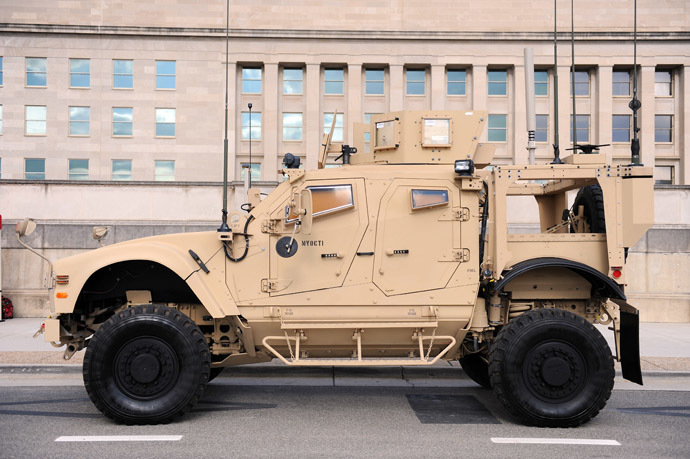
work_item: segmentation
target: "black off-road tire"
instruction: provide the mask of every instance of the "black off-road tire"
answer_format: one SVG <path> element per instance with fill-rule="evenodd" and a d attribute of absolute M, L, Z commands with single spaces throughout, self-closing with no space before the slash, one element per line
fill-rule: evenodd
<path fill-rule="evenodd" d="M 581 188 L 575 198 L 573 208 L 573 213 L 579 216 L 579 206 L 583 206 L 583 217 L 589 225 L 591 233 L 606 233 L 606 228 L 603 193 L 600 185 L 596 184 Z M 575 232 L 571 226 L 571 233 Z"/>
<path fill-rule="evenodd" d="M 489 374 L 494 392 L 507 410 L 526 424 L 544 427 L 574 427 L 589 421 L 604 407 L 611 394 L 614 381 L 614 363 L 608 344 L 599 331 L 582 318 L 568 311 L 556 309 L 538 309 L 527 312 L 508 323 L 499 333 L 492 347 L 489 358 Z"/>
<path fill-rule="evenodd" d="M 491 385 L 489 375 L 489 365 L 486 359 L 488 357 L 478 354 L 473 354 L 462 357 L 458 360 L 467 375 L 475 382 L 484 388 L 491 389 Z"/>
<path fill-rule="evenodd" d="M 201 396 L 208 382 L 211 359 L 206 339 L 196 324 L 179 311 L 162 305 L 146 305 L 129 308 L 114 315 L 99 328 L 89 342 L 83 362 L 83 376 L 86 390 L 94 405 L 108 417 L 127 424 L 151 424 L 166 423 L 189 411 Z"/>

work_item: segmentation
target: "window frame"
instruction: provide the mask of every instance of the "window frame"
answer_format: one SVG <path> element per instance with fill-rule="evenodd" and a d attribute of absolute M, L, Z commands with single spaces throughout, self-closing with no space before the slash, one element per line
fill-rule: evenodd
<path fill-rule="evenodd" d="M 342 183 L 340 184 L 316 185 L 306 186 L 304 190 L 310 190 L 312 193 L 312 207 L 315 208 L 313 196 L 314 196 L 314 190 L 339 189 L 349 189 L 350 198 L 349 203 L 317 211 L 312 211 L 312 217 L 315 218 L 338 213 L 351 209 L 355 209 L 354 185 L 350 183 Z M 297 219 L 297 217 L 291 218 L 289 206 L 286 206 L 285 224 L 289 224 L 294 223 Z"/>
<path fill-rule="evenodd" d="M 587 126 L 586 130 L 587 134 L 587 138 L 583 140 L 579 134 L 578 137 L 578 144 L 582 144 L 584 142 L 590 142 L 591 130 L 591 114 L 577 114 L 578 118 L 582 117 L 586 117 L 587 122 Z M 575 121 L 575 129 L 577 129 L 577 120 L 573 120 L 573 116 L 571 113 L 570 118 L 570 142 L 574 142 L 573 133 L 573 121 Z M 579 130 L 583 130 L 580 127 Z"/>
<path fill-rule="evenodd" d="M 159 182 L 172 182 L 176 181 L 175 174 L 175 160 L 154 160 L 154 181 Z M 158 169 L 159 163 L 172 163 L 172 175 L 168 175 L 158 174 Z M 161 178 L 163 177 L 171 177 L 169 178 Z"/>
<path fill-rule="evenodd" d="M 453 118 L 451 117 L 423 116 L 422 119 L 422 127 L 421 140 L 420 144 L 422 148 L 451 148 L 453 141 Z M 427 130 L 430 125 L 429 121 L 434 121 L 434 126 L 437 121 L 447 121 L 447 138 L 448 142 L 444 143 L 426 143 L 428 136 Z M 433 138 L 433 134 L 429 137 Z"/>
<path fill-rule="evenodd" d="M 90 137 L 90 106 L 68 106 L 68 136 L 73 137 Z M 72 119 L 72 108 L 81 109 L 87 109 L 88 113 L 88 120 L 82 120 Z M 87 134 L 76 134 L 72 133 L 72 123 L 86 123 L 87 127 Z"/>
<path fill-rule="evenodd" d="M 462 69 L 446 68 L 446 96 L 451 97 L 465 97 L 467 94 L 467 73 L 468 73 L 466 69 Z M 452 84 L 457 85 L 462 85 L 462 93 L 458 94 L 451 94 L 450 90 L 449 90 Z M 450 77 L 451 73 L 462 73 L 465 77 L 461 80 L 451 80 Z"/>
<path fill-rule="evenodd" d="M 263 68 L 260 66 L 241 66 L 241 93 L 244 95 L 259 95 L 263 94 Z M 245 91 L 245 82 L 249 83 L 253 83 L 258 82 L 259 88 L 258 92 Z M 253 70 L 257 70 L 259 73 L 259 78 L 251 78 L 245 77 L 245 70 L 249 71 Z"/>
<path fill-rule="evenodd" d="M 585 70 L 575 70 L 575 72 L 569 72 L 569 76 L 570 80 L 574 79 L 575 83 L 574 90 L 575 88 L 575 97 L 591 97 L 591 77 L 590 70 L 589 69 Z M 587 94 L 577 94 L 579 86 L 580 87 L 586 82 L 582 81 L 578 81 L 578 75 L 584 73 L 587 75 L 587 82 L 586 80 L 587 88 Z M 573 82 L 569 80 L 569 96 L 572 97 L 573 87 Z"/>
<path fill-rule="evenodd" d="M 247 122 L 245 125 L 245 114 L 247 115 L 251 115 L 252 124 L 251 126 L 252 130 L 257 129 L 259 130 L 259 135 L 256 139 L 252 134 L 251 138 L 251 142 L 260 141 L 262 140 L 263 131 L 262 130 L 262 112 L 258 111 L 241 111 L 240 121 L 241 125 L 240 134 L 241 141 L 245 142 L 249 142 L 250 140 L 249 136 L 245 137 L 244 134 L 244 130 L 245 128 L 249 129 L 249 116 L 247 118 Z M 258 115 L 258 125 L 255 121 Z"/>
<path fill-rule="evenodd" d="M 508 97 L 508 69 L 488 69 L 487 72 L 487 97 Z M 492 84 L 499 84 L 503 85 L 504 89 L 504 93 L 492 93 Z M 497 74 L 501 73 L 505 74 L 505 80 L 492 80 L 492 74 Z"/>
<path fill-rule="evenodd" d="M 112 89 L 117 90 L 134 90 L 134 81 L 133 77 L 134 73 L 134 59 L 112 59 Z M 115 68 L 116 62 L 127 62 L 131 63 L 132 68 L 130 73 L 115 72 Z M 131 77 L 131 86 L 115 86 L 116 77 L 124 77 L 128 76 Z"/>
<path fill-rule="evenodd" d="M 165 138 L 169 139 L 172 138 L 176 138 L 177 131 L 176 130 L 176 108 L 168 107 L 156 107 L 154 110 L 154 138 Z M 163 111 L 165 110 L 173 112 L 174 122 L 158 121 L 158 117 L 159 111 Z M 173 129 L 173 135 L 163 135 L 158 132 L 159 125 L 162 126 L 167 126 L 172 125 Z"/>
<path fill-rule="evenodd" d="M 47 88 L 47 57 L 25 57 L 25 88 Z M 45 71 L 29 71 L 28 66 L 29 60 L 33 59 L 43 59 L 45 66 Z M 29 74 L 43 74 L 45 79 L 45 84 L 41 85 L 29 85 Z"/>
<path fill-rule="evenodd" d="M 292 96 L 301 96 L 304 92 L 303 88 L 304 78 L 304 71 L 303 67 L 283 67 L 283 95 Z M 286 82 L 299 82 L 299 86 L 300 88 L 299 92 L 286 92 Z M 300 80 L 290 78 L 286 78 L 286 71 L 295 71 L 300 70 Z"/>
<path fill-rule="evenodd" d="M 657 168 L 660 169 L 665 168 L 670 169 L 670 180 L 657 180 L 654 173 L 653 174 L 654 185 L 675 185 L 675 180 L 676 172 L 675 174 L 676 166 L 672 164 L 654 164 L 654 172 L 656 172 Z"/>
<path fill-rule="evenodd" d="M 324 96 L 343 96 L 345 91 L 345 87 L 344 82 L 345 78 L 345 69 L 342 67 L 338 68 L 332 67 L 333 68 L 324 67 Z M 340 92 L 329 92 L 328 87 L 328 83 L 340 83 Z M 340 72 L 341 79 L 338 80 L 334 79 L 328 79 L 328 74 L 333 71 Z"/>
<path fill-rule="evenodd" d="M 674 97 L 673 72 L 672 70 L 664 70 L 666 69 L 659 70 L 655 69 L 655 89 L 654 94 L 655 98 L 670 98 Z M 668 86 L 668 94 L 665 93 L 661 95 L 657 93 L 657 86 L 662 84 Z M 657 78 L 656 78 L 658 74 L 668 74 L 669 78 L 669 82 L 657 82 Z"/>
<path fill-rule="evenodd" d="M 239 180 L 244 182 L 246 174 L 244 174 L 245 170 L 250 168 L 251 180 L 256 182 L 261 181 L 261 169 L 262 163 L 253 161 L 250 163 L 247 157 L 247 160 L 241 160 L 239 166 Z M 258 166 L 256 170 L 253 166 Z M 246 165 L 251 167 L 243 167 Z M 257 172 L 255 177 L 254 172 Z"/>
<path fill-rule="evenodd" d="M 549 97 L 549 70 L 535 70 L 534 73 L 535 97 Z M 536 87 L 542 87 L 546 87 L 545 94 L 539 94 Z M 537 75 L 545 74 L 546 78 L 544 81 L 537 81 Z"/>
<path fill-rule="evenodd" d="M 42 137 L 47 135 L 47 105 L 25 105 L 24 128 L 24 136 Z M 43 119 L 28 119 L 28 107 L 37 108 L 44 108 L 44 115 L 45 115 Z M 29 122 L 40 122 L 41 120 L 43 123 L 43 133 L 29 133 L 28 130 Z"/>
<path fill-rule="evenodd" d="M 24 180 L 46 180 L 46 158 L 24 158 Z M 27 169 L 28 161 L 41 161 L 43 168 L 42 172 L 28 172 Z M 26 174 L 42 174 L 42 177 L 29 178 Z"/>
<path fill-rule="evenodd" d="M 91 82 L 90 75 L 91 77 L 90 67 L 90 63 L 91 59 L 87 58 L 69 58 L 69 89 L 76 89 L 80 90 L 91 89 Z M 76 72 L 72 70 L 72 61 L 86 61 L 88 64 L 88 72 Z M 88 85 L 84 86 L 74 86 L 71 78 L 75 75 L 88 75 Z"/>
<path fill-rule="evenodd" d="M 631 97 L 632 75 L 632 70 L 612 70 L 612 93 L 613 97 Z M 621 85 L 625 84 L 621 81 L 616 81 L 615 75 L 624 73 L 627 74 L 627 94 L 616 94 L 615 89 L 617 85 Z"/>
<path fill-rule="evenodd" d="M 111 181 L 133 181 L 133 160 L 129 159 L 111 159 Z M 129 173 L 128 178 L 116 178 L 115 171 L 115 162 L 125 164 L 126 162 L 129 166 Z M 123 175 L 122 173 L 118 175 Z"/>
<path fill-rule="evenodd" d="M 494 143 L 499 143 L 506 144 L 508 141 L 508 114 L 496 113 L 498 114 L 489 114 L 487 121 L 487 142 Z M 503 127 L 491 127 L 491 121 L 492 117 L 503 117 L 505 122 Z M 503 140 L 491 140 L 490 135 L 492 130 L 495 131 L 503 131 L 505 135 Z"/>
<path fill-rule="evenodd" d="M 444 206 L 448 206 L 450 202 L 450 190 L 446 188 L 410 188 L 410 207 L 413 212 L 435 208 Z M 421 192 L 422 194 L 431 192 L 432 193 L 436 192 L 439 193 L 445 197 L 445 199 L 427 204 L 422 204 L 416 205 L 415 200 L 415 192 Z"/>
<path fill-rule="evenodd" d="M 302 112 L 282 112 L 282 142 L 301 142 L 304 140 L 303 135 L 303 130 L 304 118 Z M 286 124 L 286 115 L 299 115 L 300 122 L 299 126 Z M 286 129 L 295 130 L 299 129 L 299 139 L 292 139 L 286 138 Z"/>
<path fill-rule="evenodd" d="M 155 90 L 166 91 L 174 91 L 177 89 L 176 82 L 176 78 L 177 60 L 166 60 L 162 59 L 160 60 L 155 60 L 155 69 L 156 73 L 155 78 L 156 85 L 155 86 Z M 174 73 L 170 74 L 164 73 L 159 73 L 158 63 L 172 63 L 174 67 Z M 164 78 L 168 78 L 172 77 L 173 84 L 172 88 L 159 87 L 159 77 Z"/>
<path fill-rule="evenodd" d="M 73 181 L 80 181 L 89 180 L 89 159 L 77 158 L 68 158 L 68 180 Z M 86 173 L 72 173 L 72 161 L 86 161 Z M 78 178 L 74 176 L 85 176 L 86 176 L 82 178 Z"/>
<path fill-rule="evenodd" d="M 112 107 L 111 112 L 111 136 L 119 138 L 129 138 L 133 137 L 133 107 Z M 115 109 L 129 109 L 131 113 L 131 121 L 115 121 Z M 126 124 L 130 124 L 130 134 L 115 134 L 115 127 L 116 123 Z"/>
<path fill-rule="evenodd" d="M 331 139 L 331 143 L 344 143 L 344 121 L 344 113 L 337 113 L 336 117 L 336 121 L 333 132 L 333 135 Z M 332 123 L 332 117 L 330 122 L 326 121 L 328 116 L 333 117 L 333 112 L 324 112 L 323 120 L 324 126 L 323 130 L 323 134 L 328 134 L 330 131 L 330 127 Z M 339 137 L 335 134 L 340 132 L 340 139 L 336 139 Z M 338 120 L 342 120 L 341 121 L 339 126 Z"/>
<path fill-rule="evenodd" d="M 629 143 L 631 139 L 632 125 L 632 115 L 626 114 L 612 114 L 612 130 L 611 141 L 612 143 L 621 144 Z M 621 118 L 626 116 L 628 123 L 627 128 L 616 128 L 614 120 L 617 117 Z M 615 133 L 621 131 L 627 132 L 627 136 L 626 140 L 615 140 Z"/>
<path fill-rule="evenodd" d="M 668 145 L 673 144 L 674 136 L 674 114 L 655 114 L 654 143 L 657 144 L 663 144 Z M 669 117 L 669 128 L 657 128 L 657 118 L 662 117 Z M 668 141 L 657 141 L 657 131 L 668 131 L 668 135 L 669 139 Z"/>
<path fill-rule="evenodd" d="M 535 114 L 535 143 L 544 144 L 549 144 L 549 114 Z M 537 140 L 537 132 L 545 132 L 545 140 Z M 546 127 L 539 127 L 539 121 L 540 117 L 545 118 L 546 122 Z"/>
<path fill-rule="evenodd" d="M 405 68 L 405 97 L 425 97 L 427 94 L 426 90 L 427 70 L 426 68 Z M 410 93 L 410 84 L 415 85 L 421 84 L 423 89 L 422 93 Z M 410 80 L 410 73 L 421 73 L 424 77 L 420 80 Z"/>
<path fill-rule="evenodd" d="M 365 96 L 385 96 L 385 69 L 372 67 L 373 68 L 365 68 Z M 369 83 L 380 84 L 381 86 L 381 93 L 375 92 L 369 93 Z M 381 72 L 381 79 L 369 79 L 370 72 Z"/>

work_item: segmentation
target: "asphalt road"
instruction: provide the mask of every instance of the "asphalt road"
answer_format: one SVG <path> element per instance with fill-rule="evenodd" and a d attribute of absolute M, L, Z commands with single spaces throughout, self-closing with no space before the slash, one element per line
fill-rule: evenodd
<path fill-rule="evenodd" d="M 525 427 L 508 418 L 491 391 L 473 387 L 271 386 L 227 385 L 220 379 L 210 384 L 198 407 L 178 421 L 167 425 L 149 426 L 126 426 L 113 423 L 96 410 L 81 386 L 0 386 L 0 457 L 66 457 L 125 457 L 170 458 L 185 457 L 460 457 L 633 457 L 637 458 L 690 457 L 690 392 L 615 390 L 606 408 L 590 423 L 575 429 L 549 429 Z M 564 441 L 583 440 L 606 440 L 620 445 L 521 444 L 495 442 L 534 438 Z M 126 441 L 95 442 L 55 441 L 66 436 L 126 436 Z M 177 436 L 156 441 L 140 441 L 143 435 Z"/>

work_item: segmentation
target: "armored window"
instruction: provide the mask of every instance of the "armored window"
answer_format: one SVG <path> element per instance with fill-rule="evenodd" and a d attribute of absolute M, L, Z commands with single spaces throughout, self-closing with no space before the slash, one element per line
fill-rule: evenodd
<path fill-rule="evenodd" d="M 133 60 L 113 60 L 113 88 L 118 89 L 133 89 Z"/>
<path fill-rule="evenodd" d="M 332 142 L 343 142 L 343 115 L 344 114 L 340 113 L 336 115 L 336 120 L 332 138 L 331 139 Z M 324 113 L 324 134 L 328 134 L 330 132 L 331 126 L 333 122 L 333 113 Z"/>
<path fill-rule="evenodd" d="M 671 71 L 661 71 L 657 70 L 655 73 L 655 96 L 672 96 L 672 76 Z"/>
<path fill-rule="evenodd" d="M 394 119 L 389 121 L 377 122 L 375 128 L 375 140 L 374 151 L 387 149 L 397 148 L 399 142 L 397 128 L 397 123 Z"/>
<path fill-rule="evenodd" d="M 155 132 L 156 137 L 175 137 L 176 133 L 176 109 L 160 108 L 155 109 Z"/>
<path fill-rule="evenodd" d="M 242 93 L 247 94 L 260 94 L 262 91 L 262 68 L 242 68 Z"/>
<path fill-rule="evenodd" d="M 285 68 L 283 71 L 283 94 L 302 94 L 303 90 L 303 68 Z"/>
<path fill-rule="evenodd" d="M 366 95 L 384 95 L 384 75 L 385 73 L 383 69 L 368 69 L 365 71 L 366 85 Z"/>
<path fill-rule="evenodd" d="M 499 114 L 491 115 L 490 113 L 488 120 L 488 142 L 506 142 L 507 138 L 507 114 Z"/>
<path fill-rule="evenodd" d="M 259 181 L 261 178 L 261 163 L 240 163 L 240 179 L 243 180 L 245 179 L 247 169 L 251 169 L 251 181 Z"/>
<path fill-rule="evenodd" d="M 488 73 L 488 95 L 496 95 L 503 96 L 507 95 L 507 70 L 489 70 Z"/>
<path fill-rule="evenodd" d="M 406 74 L 406 95 L 425 95 L 425 88 L 426 70 L 422 69 L 407 69 Z"/>
<path fill-rule="evenodd" d="M 89 159 L 69 159 L 69 169 L 68 174 L 69 180 L 88 180 L 89 176 Z"/>
<path fill-rule="evenodd" d="M 251 118 L 250 116 L 250 112 L 242 112 L 241 116 L 242 120 L 242 140 L 261 140 L 261 134 L 262 136 L 261 127 L 261 112 L 251 112 Z"/>
<path fill-rule="evenodd" d="M 548 142 L 548 115 L 536 115 L 536 123 L 535 138 L 535 142 Z"/>
<path fill-rule="evenodd" d="M 466 95 L 466 70 L 450 70 L 450 68 L 447 72 L 447 95 Z"/>
<path fill-rule="evenodd" d="M 630 71 L 625 71 L 613 71 L 612 79 L 613 77 L 612 90 L 613 96 L 630 96 Z"/>
<path fill-rule="evenodd" d="M 412 209 L 416 210 L 440 206 L 447 205 L 449 201 L 449 197 L 448 190 L 413 189 L 411 191 L 411 199 Z"/>
<path fill-rule="evenodd" d="M 661 165 L 663 166 L 654 166 L 654 176 L 655 184 L 669 184 L 669 185 L 674 183 L 674 166 L 667 166 Z"/>
<path fill-rule="evenodd" d="M 576 127 L 577 131 L 577 140 L 579 144 L 585 142 L 589 142 L 589 131 L 590 115 L 577 115 Z M 573 117 L 571 114 L 570 119 L 570 141 L 573 142 Z"/>
<path fill-rule="evenodd" d="M 25 160 L 25 180 L 45 180 L 46 177 L 45 172 L 45 159 L 27 158 Z"/>
<path fill-rule="evenodd" d="M 672 134 L 673 116 L 671 115 L 655 115 L 655 143 L 671 143 L 673 138 Z"/>
<path fill-rule="evenodd" d="M 343 95 L 344 79 L 344 69 L 324 69 L 324 93 L 327 95 Z"/>
<path fill-rule="evenodd" d="M 175 181 L 175 160 L 155 160 L 155 181 Z"/>
<path fill-rule="evenodd" d="M 631 115 L 612 115 L 612 142 L 630 142 L 630 133 Z"/>
<path fill-rule="evenodd" d="M 70 69 L 70 88 L 90 88 L 90 59 L 69 59 Z"/>
<path fill-rule="evenodd" d="M 133 136 L 133 108 L 114 107 L 112 110 L 112 136 Z"/>
<path fill-rule="evenodd" d="M 283 113 L 283 141 L 301 141 L 303 133 L 302 122 L 302 113 Z"/>
<path fill-rule="evenodd" d="M 27 105 L 25 108 L 25 135 L 46 135 L 46 115 L 47 111 L 46 106 L 33 106 Z"/>
<path fill-rule="evenodd" d="M 439 147 L 443 146 L 448 147 L 451 145 L 451 119 L 430 119 L 426 118 L 423 119 L 422 132 L 422 147 Z"/>
<path fill-rule="evenodd" d="M 45 87 L 47 83 L 47 58 L 26 58 L 26 87 Z"/>
<path fill-rule="evenodd" d="M 112 180 L 117 181 L 127 181 L 132 180 L 132 160 L 112 160 Z"/>
<path fill-rule="evenodd" d="M 156 61 L 156 89 L 176 89 L 176 61 Z"/>
<path fill-rule="evenodd" d="M 90 107 L 83 107 L 71 106 L 69 109 L 69 136 L 88 136 L 90 133 Z"/>
<path fill-rule="evenodd" d="M 544 70 L 534 71 L 535 92 L 535 96 L 548 96 L 548 71 Z"/>
<path fill-rule="evenodd" d="M 574 71 L 574 87 L 576 96 L 589 96 L 589 71 Z M 572 82 L 573 75 L 571 72 L 571 80 L 570 95 L 572 96 L 573 89 Z M 578 137 L 579 140 L 579 134 Z"/>
<path fill-rule="evenodd" d="M 312 198 L 312 213 L 314 217 L 328 214 L 348 209 L 354 207 L 354 201 L 352 185 L 335 185 L 331 186 L 311 186 L 306 188 L 311 190 Z"/>

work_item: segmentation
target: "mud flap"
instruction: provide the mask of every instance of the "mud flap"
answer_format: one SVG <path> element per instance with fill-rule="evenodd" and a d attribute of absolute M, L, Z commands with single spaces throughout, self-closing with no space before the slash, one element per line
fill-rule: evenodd
<path fill-rule="evenodd" d="M 643 384 L 641 370 L 639 344 L 639 314 L 636 308 L 633 307 L 623 300 L 617 299 L 610 299 L 620 306 L 620 354 L 619 359 L 621 363 L 623 378 L 630 381 L 641 385 Z"/>

